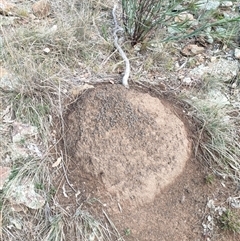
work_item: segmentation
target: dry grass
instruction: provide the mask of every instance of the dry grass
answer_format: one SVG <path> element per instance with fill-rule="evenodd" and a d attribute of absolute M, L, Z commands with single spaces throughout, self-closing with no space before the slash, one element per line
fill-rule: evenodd
<path fill-rule="evenodd" d="M 51 20 L 36 21 L 29 19 L 26 23 L 24 18 L 20 24 L 16 23 L 16 27 L 1 27 L 1 32 L 4 36 L 1 54 L 1 64 L 6 67 L 16 76 L 12 82 L 12 88 L 1 93 L 1 99 L 5 101 L 4 105 L 10 104 L 13 117 L 20 121 L 36 126 L 40 134 L 37 138 L 37 142 L 41 147 L 43 158 L 32 156 L 27 159 L 21 159 L 10 161 L 9 165 L 13 168 L 11 179 L 0 196 L 2 227 L 1 240 L 36 240 L 57 241 L 66 240 L 66 230 L 80 238 L 77 240 L 125 240 L 118 232 L 111 220 L 106 216 L 106 221 L 99 220 L 80 208 L 76 212 L 73 218 L 61 207 L 54 202 L 55 187 L 52 186 L 52 173 L 49 173 L 49 166 L 54 162 L 57 151 L 55 146 L 56 142 L 52 135 L 53 124 L 51 119 L 55 116 L 61 119 L 65 101 L 72 98 L 68 90 L 86 79 L 86 75 L 93 81 L 122 71 L 123 63 L 114 49 L 112 38 L 112 20 L 111 13 L 112 3 L 101 3 L 101 1 L 64 1 L 58 0 L 53 2 L 53 11 Z M 202 124 L 198 134 L 199 140 L 197 148 L 202 150 L 202 157 L 217 174 L 225 177 L 229 176 L 236 181 L 240 180 L 239 174 L 240 165 L 238 160 L 240 153 L 238 134 L 235 126 L 237 119 L 231 118 L 226 122 L 224 118 L 228 115 L 230 109 L 219 109 L 205 105 L 201 103 L 190 103 L 194 107 L 192 114 Z M 130 60 L 137 63 L 132 65 L 136 70 L 132 79 L 136 79 L 145 72 L 155 71 L 160 67 L 171 72 L 174 67 L 168 52 L 177 51 L 167 44 L 165 48 L 151 51 L 151 41 L 142 44 L 142 56 L 132 49 L 129 41 L 123 44 Z M 36 211 L 20 212 L 13 212 L 10 204 L 6 198 L 11 187 L 18 184 L 26 177 L 32 180 L 35 185 L 36 191 L 44 197 L 46 201 L 44 208 Z"/>
<path fill-rule="evenodd" d="M 111 36 L 108 36 L 108 25 L 111 21 L 107 20 L 101 29 L 98 25 L 102 18 L 100 10 L 108 7 L 99 2 L 85 1 L 81 3 L 74 1 L 54 1 L 53 6 L 53 17 L 51 21 L 37 21 L 29 19 L 25 22 L 18 24 L 13 28 L 1 28 L 4 40 L 1 56 L 1 61 L 15 77 L 9 89 L 3 91 L 1 98 L 5 99 L 5 103 L 11 103 L 11 111 L 17 120 L 37 127 L 40 135 L 35 140 L 40 147 L 44 156 L 40 158 L 33 155 L 26 159 L 20 158 L 9 163 L 13 170 L 9 181 L 1 194 L 2 240 L 66 240 L 66 229 L 80 240 L 112 240 L 113 237 L 122 239 L 111 224 L 98 221 L 86 211 L 78 209 L 75 216 L 71 217 L 64 209 L 53 202 L 56 188 L 52 186 L 52 175 L 49 171 L 49 167 L 54 161 L 55 144 L 52 131 L 52 118 L 58 116 L 60 120 L 65 100 L 70 98 L 68 91 L 71 87 L 82 82 L 81 75 L 88 68 L 92 68 L 98 71 L 101 67 L 101 62 L 106 61 L 112 50 Z M 43 209 L 23 212 L 16 212 L 12 210 L 12 204 L 7 200 L 12 188 L 27 179 L 34 183 L 36 192 L 40 194 L 46 201 Z"/>
<path fill-rule="evenodd" d="M 240 169 L 240 164 L 239 160 L 240 152 L 239 135 L 238 126 L 240 122 L 239 115 L 235 114 L 239 112 L 239 108 L 233 106 L 229 98 L 229 104 L 224 104 L 220 102 L 213 102 L 208 96 L 210 90 L 221 91 L 227 95 L 228 90 L 224 84 L 222 84 L 215 80 L 210 80 L 209 86 L 206 89 L 206 85 L 200 92 L 191 94 L 192 97 L 187 100 L 191 107 L 191 111 L 190 112 L 198 126 L 195 154 L 206 163 L 207 163 L 210 169 L 218 176 L 220 176 L 225 179 L 230 177 L 235 183 L 239 183 L 240 179 L 239 171 Z"/>

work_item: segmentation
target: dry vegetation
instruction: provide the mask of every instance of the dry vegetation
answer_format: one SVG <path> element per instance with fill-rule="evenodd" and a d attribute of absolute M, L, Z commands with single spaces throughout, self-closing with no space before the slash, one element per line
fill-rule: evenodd
<path fill-rule="evenodd" d="M 2 226 L 0 233 L 2 240 L 48 240 L 54 241 L 65 240 L 65 233 L 75 232 L 80 240 L 124 240 L 108 217 L 103 221 L 91 216 L 87 210 L 82 210 L 81 205 L 73 217 L 54 201 L 54 195 L 58 187 L 52 186 L 52 179 L 55 173 L 50 173 L 49 168 L 62 153 L 57 151 L 53 120 L 57 118 L 63 122 L 62 115 L 65 104 L 73 100 L 72 90 L 76 89 L 76 86 L 85 82 L 95 83 L 121 80 L 121 74 L 124 70 L 124 63 L 114 47 L 112 34 L 113 26 L 111 11 L 113 6 L 112 1 L 73 1 L 58 0 L 52 2 L 52 12 L 50 18 L 38 20 L 30 17 L 27 10 L 22 7 L 20 16 L 15 22 L 13 26 L 1 26 L 2 42 L 0 47 L 1 51 L 1 63 L 13 76 L 7 89 L 0 88 L 1 112 L 9 106 L 11 114 L 11 118 L 37 127 L 39 134 L 35 139 L 43 156 L 32 155 L 25 159 L 21 158 L 8 163 L 12 168 L 12 173 L 9 181 L 0 195 L 0 219 Z M 233 182 L 240 182 L 240 167 L 239 158 L 240 154 L 239 137 L 239 132 L 236 126 L 239 126 L 239 109 L 234 109 L 230 106 L 219 109 L 203 101 L 207 87 L 203 86 L 202 91 L 192 89 L 184 94 L 184 101 L 188 102 L 188 114 L 193 117 L 199 127 L 197 135 L 196 152 L 207 163 L 214 175 L 231 178 Z M 131 82 L 138 82 L 142 80 L 151 79 L 152 73 L 164 71 L 169 78 L 174 75 L 174 58 L 179 54 L 176 41 L 171 43 L 166 33 L 156 31 L 155 36 L 149 35 L 143 42 L 138 53 L 133 45 L 138 41 L 136 37 L 121 43 L 132 65 L 132 70 Z M 26 178 L 34 183 L 36 191 L 46 199 L 46 204 L 43 209 L 38 210 L 14 212 L 7 198 L 12 187 Z M 1 146 L 1 157 L 6 158 L 6 149 L 10 140 L 11 120 L 7 123 L 1 122 L 1 135 L 3 136 Z M 178 81 L 166 81 L 165 91 L 174 94 L 178 94 Z M 234 225 L 226 220 L 231 213 L 227 213 L 221 220 L 221 224 L 227 229 L 230 224 L 234 231 L 239 231 L 239 225 Z M 225 40 L 230 43 L 235 33 L 232 28 Z M 122 9 L 118 7 L 118 17 Z M 192 36 L 188 33 L 183 34 L 187 36 Z M 199 97 L 193 100 L 192 96 Z M 162 43 L 162 39 L 168 40 Z"/>

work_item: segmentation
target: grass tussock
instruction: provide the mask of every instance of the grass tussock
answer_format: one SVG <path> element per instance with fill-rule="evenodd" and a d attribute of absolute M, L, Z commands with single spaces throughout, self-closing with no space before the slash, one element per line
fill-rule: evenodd
<path fill-rule="evenodd" d="M 238 128 L 239 120 L 239 116 L 236 116 L 232 113 L 239 111 L 231 105 L 231 101 L 229 104 L 214 103 L 208 96 L 208 92 L 205 90 L 199 92 L 192 100 L 188 101 L 191 106 L 191 115 L 194 117 L 198 127 L 196 135 L 196 145 L 195 152 L 196 156 L 201 157 L 209 166 L 215 174 L 224 178 L 224 179 L 229 177 L 237 183 L 240 181 L 240 174 L 239 176 L 240 165 L 239 158 L 240 154 L 239 133 Z M 221 85 L 213 81 L 210 85 L 214 85 L 216 90 L 225 87 Z"/>
<path fill-rule="evenodd" d="M 233 233 L 240 233 L 240 221 L 237 213 L 229 209 L 227 209 L 218 219 L 218 223 L 221 229 L 228 232 Z"/>
<path fill-rule="evenodd" d="M 123 23 L 127 34 L 131 42 L 132 46 L 142 42 L 152 34 L 153 30 L 162 29 L 160 30 L 166 33 L 160 41 L 165 42 L 183 39 L 191 37 L 196 37 L 200 35 L 204 35 L 213 39 L 229 43 L 236 38 L 238 30 L 238 23 L 240 19 L 238 15 L 234 16 L 224 16 L 218 9 L 212 8 L 205 8 L 203 7 L 205 3 L 195 0 L 189 1 L 169 1 L 163 0 L 159 1 L 153 0 L 122 0 Z"/>

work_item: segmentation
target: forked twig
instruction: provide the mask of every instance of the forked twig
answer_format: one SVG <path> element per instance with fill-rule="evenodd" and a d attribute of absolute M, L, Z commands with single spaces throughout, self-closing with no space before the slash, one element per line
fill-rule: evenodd
<path fill-rule="evenodd" d="M 118 38 L 117 34 L 119 31 L 123 31 L 123 27 L 122 29 L 118 24 L 115 12 L 117 7 L 117 5 L 115 4 L 113 9 L 112 12 L 113 17 L 115 26 L 114 27 L 114 34 L 113 32 L 114 38 L 114 44 L 117 49 L 119 52 L 119 53 L 125 62 L 125 70 L 124 75 L 122 80 L 122 84 L 127 88 L 129 88 L 128 81 L 128 80 L 130 73 L 130 64 L 129 60 L 119 44 L 118 43 Z"/>

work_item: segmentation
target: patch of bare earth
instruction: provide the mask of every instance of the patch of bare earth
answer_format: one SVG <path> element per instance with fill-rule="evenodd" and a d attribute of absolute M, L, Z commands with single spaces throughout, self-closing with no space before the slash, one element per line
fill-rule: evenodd
<path fill-rule="evenodd" d="M 129 90 L 120 85 L 100 85 L 81 94 L 78 99 L 68 106 L 64 116 L 65 125 L 64 142 L 68 155 L 66 163 L 66 171 L 67 177 L 61 173 L 56 180 L 58 191 L 56 195 L 56 200 L 69 214 L 73 214 L 80 205 L 90 211 L 98 217 L 106 218 L 106 214 L 114 223 L 125 240 L 153 240 L 207 240 L 208 234 L 203 235 L 202 223 L 206 217 L 206 205 L 209 197 L 220 195 L 216 186 L 207 186 L 205 180 L 206 174 L 202 165 L 192 157 L 192 147 L 191 132 L 186 120 L 178 117 L 184 113 L 180 110 L 173 108 L 170 103 L 163 100 L 158 96 L 132 89 Z M 74 231 L 68 231 L 67 240 L 78 240 L 74 236 Z M 224 240 L 219 235 L 210 240 Z M 234 235 L 231 240 L 239 240 Z"/>

